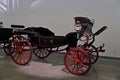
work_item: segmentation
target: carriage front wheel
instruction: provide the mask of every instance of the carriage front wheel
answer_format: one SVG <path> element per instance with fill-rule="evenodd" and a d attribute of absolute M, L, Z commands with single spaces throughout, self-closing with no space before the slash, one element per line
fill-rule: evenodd
<path fill-rule="evenodd" d="M 27 64 L 30 60 L 32 56 L 32 48 L 29 42 L 25 37 L 21 36 L 15 36 L 11 42 L 10 45 L 10 55 L 13 60 L 16 64 L 23 65 Z"/>
<path fill-rule="evenodd" d="M 81 51 L 77 51 L 73 49 L 70 49 L 66 54 L 64 58 L 64 62 L 65 66 L 69 72 L 73 73 L 71 74 L 79 75 L 83 75 L 87 73 L 90 69 L 91 65 L 91 61 L 87 53 L 81 53 Z"/>

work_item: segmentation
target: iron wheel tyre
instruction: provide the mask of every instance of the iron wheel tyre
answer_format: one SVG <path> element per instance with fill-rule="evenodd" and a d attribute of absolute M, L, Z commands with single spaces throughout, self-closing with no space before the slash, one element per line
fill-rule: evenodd
<path fill-rule="evenodd" d="M 67 70 L 73 74 L 78 75 L 84 75 L 85 74 L 90 70 L 91 66 L 91 61 L 88 54 L 86 53 L 87 54 L 83 53 L 78 52 L 80 53 L 78 54 L 74 49 L 70 49 L 66 54 L 64 58 L 64 63 Z"/>
<path fill-rule="evenodd" d="M 24 65 L 28 64 L 28 63 L 30 60 L 32 56 L 32 48 L 28 40 L 22 36 L 18 36 L 14 37 L 14 38 L 10 44 L 10 55 L 12 59 L 15 63 L 20 65 Z"/>

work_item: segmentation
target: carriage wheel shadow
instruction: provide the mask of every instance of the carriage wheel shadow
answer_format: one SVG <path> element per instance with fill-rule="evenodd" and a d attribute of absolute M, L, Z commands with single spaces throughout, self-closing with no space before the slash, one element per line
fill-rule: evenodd
<path fill-rule="evenodd" d="M 47 63 L 51 64 L 55 66 L 64 65 L 64 57 L 65 53 L 61 52 L 54 52 L 50 54 L 47 58 L 41 59 L 40 59 L 34 55 L 32 57 L 32 61 L 38 62 L 41 63 Z"/>

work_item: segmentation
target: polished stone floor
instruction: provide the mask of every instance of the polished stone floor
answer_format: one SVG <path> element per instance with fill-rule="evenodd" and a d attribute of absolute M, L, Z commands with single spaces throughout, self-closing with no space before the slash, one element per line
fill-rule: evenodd
<path fill-rule="evenodd" d="M 108 58 L 103 58 L 103 57 L 98 59 L 98 61 L 94 64 L 92 66 L 89 72 L 86 74 L 82 76 L 78 76 L 71 74 L 65 70 L 63 63 L 64 57 L 65 54 L 59 53 L 54 53 L 50 55 L 50 56 L 43 60 L 38 59 L 38 58 L 33 55 L 33 57 L 29 65 L 22 66 L 18 65 L 15 64 L 10 57 L 11 56 L 6 56 L 4 52 L 2 51 L 0 51 L 0 80 L 120 80 L 120 59 Z M 47 70 L 42 70 L 43 69 L 47 69 L 49 70 L 47 73 Z M 53 73 L 56 72 L 60 74 Z M 32 71 L 31 73 L 30 75 L 30 71 Z M 36 73 L 33 71 L 37 71 Z M 28 72 L 25 71 L 29 70 L 28 71 Z M 43 75 L 40 75 L 41 73 Z M 44 66 L 45 64 L 45 68 Z M 39 75 L 37 75 L 38 73 Z M 66 74 L 66 78 L 65 76 Z M 40 70 L 41 69 L 41 72 Z"/>

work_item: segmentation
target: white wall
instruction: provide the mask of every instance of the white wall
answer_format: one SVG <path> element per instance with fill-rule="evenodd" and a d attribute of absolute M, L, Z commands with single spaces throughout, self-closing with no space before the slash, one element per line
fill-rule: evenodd
<path fill-rule="evenodd" d="M 120 43 L 120 30 L 120 1 L 118 0 L 0 0 L 0 4 L 2 4 L 5 8 L 4 10 L 3 7 L 0 6 L 0 21 L 3 21 L 4 25 L 4 27 L 10 27 L 11 24 L 22 24 L 26 26 L 26 27 L 35 26 L 42 26 L 46 27 L 50 29 L 56 33 L 56 35 L 64 35 L 68 33 L 69 32 L 74 31 L 73 24 L 74 26 L 74 22 L 73 17 L 78 16 L 84 16 L 95 19 L 95 24 L 93 29 L 93 33 L 94 32 L 100 28 L 105 25 L 108 26 L 108 29 L 98 36 L 96 41 L 95 44 L 97 46 L 103 43 L 105 43 L 105 47 L 106 51 L 105 53 L 101 53 L 101 55 L 105 56 L 120 57 L 120 47 L 119 49 Z"/>

